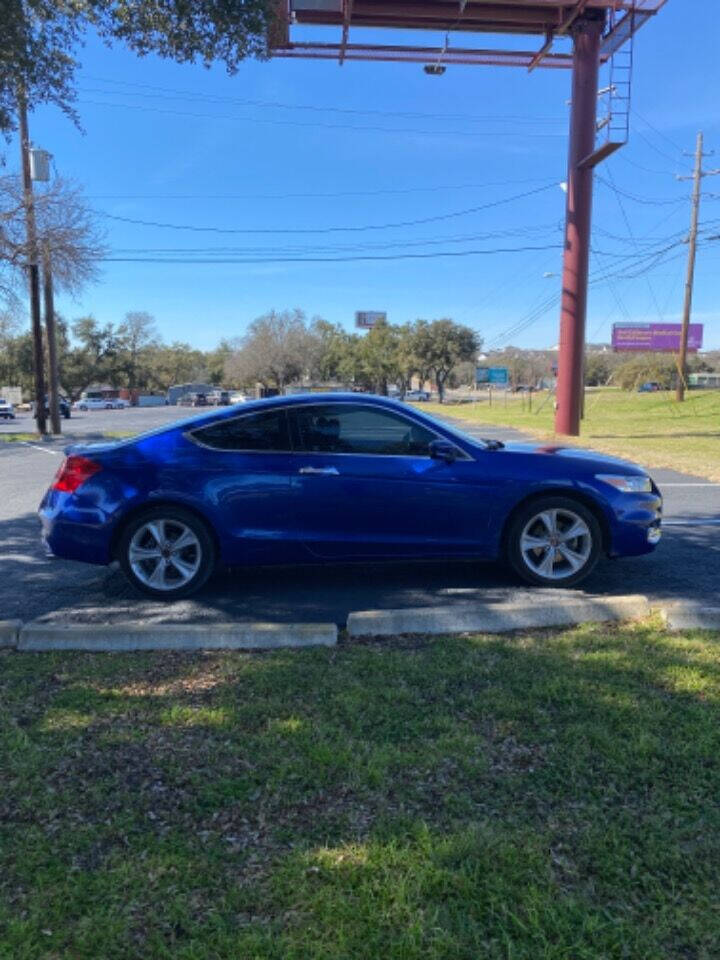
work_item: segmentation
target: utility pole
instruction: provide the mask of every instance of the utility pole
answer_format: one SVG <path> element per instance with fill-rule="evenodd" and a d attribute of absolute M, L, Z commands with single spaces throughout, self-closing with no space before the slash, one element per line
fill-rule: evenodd
<path fill-rule="evenodd" d="M 58 435 L 62 433 L 59 409 L 59 393 L 56 333 L 51 258 L 49 244 L 45 243 L 43 249 L 43 290 L 45 325 L 48 350 L 49 388 L 49 408 L 52 434 Z"/>
<path fill-rule="evenodd" d="M 44 360 L 41 321 L 39 272 L 36 227 L 31 171 L 30 164 L 27 107 L 24 91 L 18 93 L 19 130 L 27 239 L 27 266 L 31 315 L 31 326 L 33 342 L 33 353 L 35 388 L 35 417 L 39 435 L 45 435 L 46 429 Z"/>
<path fill-rule="evenodd" d="M 687 380 L 687 348 L 693 291 L 697 234 L 702 176 L 714 175 L 720 172 L 716 170 L 704 172 L 702 168 L 703 150 L 703 134 L 701 130 L 697 135 L 694 171 L 692 176 L 693 184 L 690 231 L 688 241 L 688 256 L 685 286 L 681 336 L 678 360 L 678 380 L 676 390 L 676 402 L 683 402 Z M 679 176 L 678 180 L 687 180 L 692 178 Z"/>

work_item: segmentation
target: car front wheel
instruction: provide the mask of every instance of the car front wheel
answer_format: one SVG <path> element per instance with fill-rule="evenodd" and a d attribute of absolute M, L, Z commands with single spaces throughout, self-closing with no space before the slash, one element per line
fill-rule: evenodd
<path fill-rule="evenodd" d="M 576 585 L 590 574 L 598 562 L 602 547 L 602 533 L 597 519 L 589 509 L 574 499 L 562 497 L 546 497 L 534 501 L 520 509 L 513 519 L 509 531 L 507 541 L 508 558 L 513 568 L 523 580 L 534 585 L 560 587 Z"/>
<path fill-rule="evenodd" d="M 215 566 L 215 547 L 207 526 L 193 514 L 179 507 L 155 507 L 132 519 L 123 530 L 118 544 L 118 558 L 125 575 L 136 588 L 147 595 L 157 599 L 170 600 L 188 596 L 200 589 L 212 573 Z"/>

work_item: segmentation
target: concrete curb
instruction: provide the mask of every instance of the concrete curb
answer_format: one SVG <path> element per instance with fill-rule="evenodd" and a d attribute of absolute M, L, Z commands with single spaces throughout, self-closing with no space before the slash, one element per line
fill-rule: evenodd
<path fill-rule="evenodd" d="M 678 601 L 662 608 L 661 615 L 667 629 L 671 631 L 678 631 L 691 629 L 720 630 L 720 606 L 710 606 L 704 605 L 699 602 L 687 601 Z"/>
<path fill-rule="evenodd" d="M 188 624 L 130 624 L 126 625 L 29 623 L 21 629 L 17 646 L 18 651 L 76 650 L 92 651 L 193 650 L 250 650 L 321 646 L 334 646 L 337 642 L 337 628 L 335 624 L 278 624 L 262 623 L 246 624 L 228 623 Z"/>
<path fill-rule="evenodd" d="M 613 597 L 553 599 L 551 603 L 528 606 L 526 602 L 515 604 L 506 602 L 410 609 L 365 611 L 349 614 L 347 629 L 349 637 L 400 635 L 398 634 L 454 634 L 470 632 L 498 633 L 510 630 L 565 626 L 588 622 L 640 619 L 650 615 L 650 605 L 646 597 L 641 595 L 627 595 Z"/>
<path fill-rule="evenodd" d="M 22 621 L 18 620 L 0 620 L 0 648 L 12 648 L 16 647 L 20 631 L 22 627 Z"/>

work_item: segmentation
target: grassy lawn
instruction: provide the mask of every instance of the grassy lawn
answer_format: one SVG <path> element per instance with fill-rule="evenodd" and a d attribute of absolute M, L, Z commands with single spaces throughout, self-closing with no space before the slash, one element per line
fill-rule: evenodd
<path fill-rule="evenodd" d="M 73 434 L 71 429 L 65 434 L 54 437 L 59 443 L 64 439 L 72 443 L 92 442 L 100 436 L 109 439 L 123 439 L 137 435 L 137 431 L 103 431 L 90 435 L 83 435 Z M 21 433 L 16 433 L 0 434 L 0 442 L 13 443 L 38 443 L 43 439 L 38 433 L 25 432 Z"/>
<path fill-rule="evenodd" d="M 582 425 L 581 445 L 638 461 L 649 466 L 674 468 L 720 481 L 720 391 L 689 391 L 683 404 L 675 403 L 674 393 L 641 394 L 622 392 L 613 388 L 587 392 L 586 417 Z M 518 393 L 505 398 L 496 391 L 491 407 L 486 398 L 476 403 L 460 405 L 419 404 L 419 409 L 432 413 L 444 413 L 464 418 L 473 423 L 482 422 L 519 428 L 542 438 L 552 438 L 554 415 L 552 401 L 545 392 L 533 396 L 531 411 Z"/>
<path fill-rule="evenodd" d="M 575 960 L 621 958 L 700 960 L 718 957 L 720 923 L 720 637 L 700 634 L 670 636 L 653 623 L 628 628 L 584 627 L 569 631 L 350 645 L 328 650 L 261 654 L 0 655 L 0 958 L 231 960 L 366 960 Z"/>
<path fill-rule="evenodd" d="M 40 439 L 38 433 L 22 432 L 23 433 L 0 434 L 0 442 L 4 442 L 8 443 L 17 442 L 23 443 L 36 442 Z"/>

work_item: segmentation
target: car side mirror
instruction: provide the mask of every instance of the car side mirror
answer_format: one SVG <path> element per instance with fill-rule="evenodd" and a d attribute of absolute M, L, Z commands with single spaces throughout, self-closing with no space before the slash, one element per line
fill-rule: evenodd
<path fill-rule="evenodd" d="M 460 452 L 457 447 L 449 441 L 442 439 L 437 439 L 430 442 L 429 447 L 429 454 L 432 459 L 441 460 L 447 463 L 453 463 L 459 458 Z"/>

